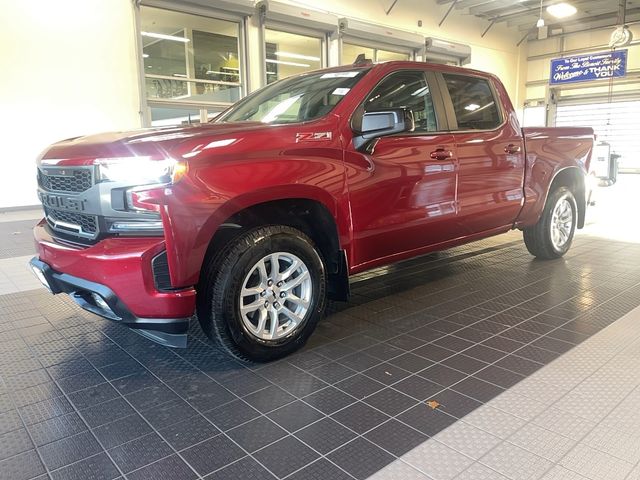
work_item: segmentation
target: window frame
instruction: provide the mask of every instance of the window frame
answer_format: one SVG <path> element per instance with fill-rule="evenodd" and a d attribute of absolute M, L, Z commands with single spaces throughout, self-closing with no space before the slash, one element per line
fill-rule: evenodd
<path fill-rule="evenodd" d="M 453 72 L 439 71 L 437 74 L 437 79 L 441 96 L 444 102 L 449 128 L 451 132 L 465 133 L 468 132 L 491 132 L 502 129 L 507 122 L 507 118 L 501 101 L 492 78 L 481 75 Z M 497 108 L 498 115 L 500 116 L 500 121 L 498 125 L 489 129 L 462 129 L 458 127 L 457 117 L 444 75 L 456 76 L 461 77 L 478 79 L 484 81 L 488 84 L 491 93 Z"/>
<path fill-rule="evenodd" d="M 404 68 L 389 72 L 376 82 L 374 86 L 366 92 L 362 99 L 354 110 L 349 120 L 349 125 L 352 131 L 354 131 L 354 122 L 357 115 L 363 115 L 365 111 L 364 107 L 367 100 L 380 84 L 393 75 L 403 72 L 408 72 L 421 73 L 425 80 L 432 96 L 432 101 L 436 118 L 437 129 L 434 131 L 423 131 L 403 132 L 387 136 L 390 137 L 400 137 L 423 136 L 441 135 L 449 133 L 448 117 L 436 72 L 430 69 L 416 68 Z"/>
<path fill-rule="evenodd" d="M 319 39 L 321 51 L 319 68 L 306 71 L 299 73 L 307 73 L 318 70 L 324 69 L 328 67 L 328 48 L 329 42 L 328 33 L 324 31 L 294 25 L 277 21 L 271 21 L 267 19 L 264 23 L 262 30 L 261 38 L 262 46 L 262 87 L 270 85 L 267 80 L 266 43 L 266 30 L 271 30 L 301 36 Z M 278 81 L 288 77 L 275 79 Z"/>
<path fill-rule="evenodd" d="M 247 50 L 247 39 L 246 16 L 242 14 L 234 14 L 213 8 L 185 5 L 170 4 L 161 0 L 143 0 L 136 5 L 135 12 L 135 32 L 137 40 L 137 60 L 139 72 L 139 87 L 142 122 L 144 127 L 152 127 L 151 107 L 160 107 L 192 108 L 200 110 L 200 122 L 208 116 L 208 112 L 223 112 L 236 102 L 208 102 L 174 99 L 149 98 L 146 84 L 147 78 L 154 78 L 146 76 L 143 53 L 142 28 L 142 7 L 158 9 L 183 14 L 236 23 L 238 27 L 238 58 L 240 66 L 239 99 L 243 98 L 248 94 L 249 66 Z M 170 78 L 187 83 L 211 83 L 216 84 L 220 82 L 186 78 Z"/>

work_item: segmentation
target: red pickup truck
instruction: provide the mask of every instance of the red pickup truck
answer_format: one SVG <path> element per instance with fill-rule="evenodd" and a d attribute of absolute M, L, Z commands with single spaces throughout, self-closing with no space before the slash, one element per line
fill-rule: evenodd
<path fill-rule="evenodd" d="M 570 247 L 575 229 L 583 227 L 586 207 L 586 178 L 595 137 L 590 128 L 520 128 L 511 103 L 499 79 L 485 72 L 416 62 L 360 63 L 285 78 L 239 101 L 211 123 L 79 137 L 54 144 L 38 160 L 39 194 L 46 216 L 35 228 L 38 255 L 30 262 L 35 273 L 53 293 L 68 293 L 84 309 L 128 326 L 167 346 L 185 346 L 189 321 L 196 315 L 205 333 L 222 348 L 238 358 L 265 361 L 283 356 L 303 346 L 322 316 L 327 299 L 347 300 L 350 274 L 516 229 L 522 229 L 527 249 L 539 259 L 560 258 Z"/>

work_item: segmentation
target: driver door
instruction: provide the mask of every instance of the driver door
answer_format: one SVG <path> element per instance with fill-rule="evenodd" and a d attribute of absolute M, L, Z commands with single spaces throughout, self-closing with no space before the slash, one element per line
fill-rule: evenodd
<path fill-rule="evenodd" d="M 431 89 L 437 84 L 431 72 L 416 69 L 399 71 L 389 74 L 369 93 L 359 111 L 377 111 L 407 107 L 413 112 L 416 130 L 377 139 L 364 150 L 347 152 L 345 162 L 348 168 L 348 184 L 354 235 L 354 265 L 367 266 L 411 254 L 454 237 L 456 225 L 456 209 L 457 163 L 454 136 L 447 131 L 443 104 L 438 92 Z"/>

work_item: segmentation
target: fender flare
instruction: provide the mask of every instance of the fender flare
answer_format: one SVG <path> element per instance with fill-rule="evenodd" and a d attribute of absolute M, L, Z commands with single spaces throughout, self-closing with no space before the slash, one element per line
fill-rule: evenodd
<path fill-rule="evenodd" d="M 555 171 L 553 176 L 550 180 L 546 189 L 544 199 L 541 203 L 541 207 L 536 221 L 539 221 L 553 186 L 558 177 L 565 172 L 572 170 L 577 171 L 583 180 L 582 192 L 581 198 L 578 198 L 577 192 L 573 192 L 578 206 L 578 221 L 577 228 L 584 228 L 586 209 L 586 172 L 577 165 L 567 165 Z"/>

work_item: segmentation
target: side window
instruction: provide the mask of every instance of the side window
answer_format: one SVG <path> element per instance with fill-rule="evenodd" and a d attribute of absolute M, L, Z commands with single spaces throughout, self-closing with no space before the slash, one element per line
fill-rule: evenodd
<path fill-rule="evenodd" d="M 413 111 L 416 132 L 431 132 L 437 130 L 437 125 L 435 112 L 430 91 L 423 72 L 419 71 L 405 71 L 392 74 L 384 79 L 371 93 L 365 102 L 364 107 L 366 112 L 385 110 L 395 108 L 407 108 Z"/>
<path fill-rule="evenodd" d="M 482 78 L 448 74 L 443 74 L 453 106 L 459 130 L 487 130 L 496 128 L 502 123 L 501 116 L 488 81 Z"/>

